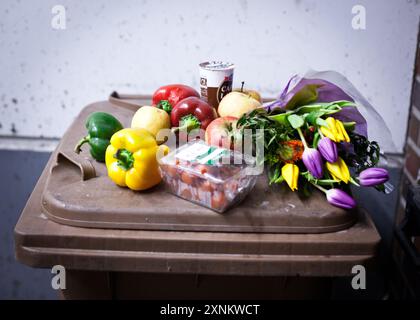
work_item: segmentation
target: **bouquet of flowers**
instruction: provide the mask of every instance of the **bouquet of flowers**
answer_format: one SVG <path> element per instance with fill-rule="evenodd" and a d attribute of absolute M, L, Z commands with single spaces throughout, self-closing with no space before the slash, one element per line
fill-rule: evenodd
<path fill-rule="evenodd" d="M 385 192 L 385 183 L 390 179 L 386 169 L 377 167 L 380 156 L 380 149 L 377 142 L 367 140 L 367 124 L 365 119 L 359 111 L 354 99 L 336 85 L 323 79 L 296 78 L 296 76 L 290 80 L 278 99 L 241 117 L 238 121 L 237 126 L 242 129 L 251 129 L 255 132 L 262 129 L 264 133 L 264 162 L 268 166 L 269 184 L 286 182 L 292 191 L 297 190 L 307 196 L 316 188 L 325 193 L 329 203 L 340 208 L 353 209 L 357 204 L 350 194 L 349 185 L 372 187 Z M 297 84 L 290 89 L 292 81 Z"/>

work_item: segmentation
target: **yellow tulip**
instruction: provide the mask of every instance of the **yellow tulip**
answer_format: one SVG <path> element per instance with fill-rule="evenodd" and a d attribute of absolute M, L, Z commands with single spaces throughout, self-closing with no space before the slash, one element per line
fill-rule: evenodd
<path fill-rule="evenodd" d="M 335 180 L 342 181 L 345 183 L 348 183 L 350 178 L 350 173 L 348 168 L 346 164 L 340 156 L 337 161 L 333 163 L 326 162 L 326 167 Z"/>
<path fill-rule="evenodd" d="M 325 137 L 327 137 L 333 141 L 336 142 L 338 142 L 336 136 L 336 135 L 332 134 L 334 133 L 330 131 L 330 130 L 325 127 L 321 126 L 320 129 L 322 133 Z"/>
<path fill-rule="evenodd" d="M 339 135 L 342 140 L 342 141 L 349 142 L 350 142 L 350 139 L 345 129 L 343 124 L 340 120 L 336 120 L 336 123 L 337 131 L 339 131 Z"/>
<path fill-rule="evenodd" d="M 298 189 L 297 185 L 298 183 L 299 170 L 298 166 L 292 163 L 286 163 L 282 168 L 282 175 L 292 191 L 294 191 Z"/>
<path fill-rule="evenodd" d="M 328 117 L 326 120 L 328 127 L 321 126 L 320 129 L 323 134 L 335 142 L 340 142 L 344 141 L 346 142 L 350 142 L 350 139 L 346 131 L 342 122 L 332 117 Z"/>

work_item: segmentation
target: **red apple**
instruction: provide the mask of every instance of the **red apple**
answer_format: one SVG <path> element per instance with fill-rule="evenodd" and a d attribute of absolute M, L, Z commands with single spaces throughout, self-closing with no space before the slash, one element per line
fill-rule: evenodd
<path fill-rule="evenodd" d="M 242 145 L 242 141 L 240 131 L 236 127 L 236 125 L 238 118 L 231 116 L 226 116 L 217 118 L 210 123 L 207 128 L 205 134 L 205 140 L 207 144 L 225 148 L 234 150 L 235 146 L 241 150 Z"/>

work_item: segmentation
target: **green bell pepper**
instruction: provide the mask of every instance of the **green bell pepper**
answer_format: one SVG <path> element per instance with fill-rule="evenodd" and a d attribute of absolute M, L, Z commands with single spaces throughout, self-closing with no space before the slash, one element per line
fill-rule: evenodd
<path fill-rule="evenodd" d="M 123 128 L 122 124 L 113 116 L 107 113 L 101 112 L 93 112 L 87 119 L 85 125 L 89 134 L 79 141 L 74 150 L 76 153 L 80 153 L 81 147 L 84 143 L 88 143 L 90 146 L 90 152 L 93 158 L 101 162 L 105 161 L 105 155 L 106 149 L 110 143 L 110 139 L 113 134 Z"/>

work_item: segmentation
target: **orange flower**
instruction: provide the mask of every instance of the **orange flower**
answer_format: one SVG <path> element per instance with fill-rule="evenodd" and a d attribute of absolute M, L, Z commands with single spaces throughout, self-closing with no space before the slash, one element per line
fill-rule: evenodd
<path fill-rule="evenodd" d="M 301 159 L 304 150 L 304 146 L 302 142 L 299 140 L 288 140 L 290 141 L 285 141 L 280 144 L 280 151 L 279 158 L 286 163 L 293 163 Z"/>

